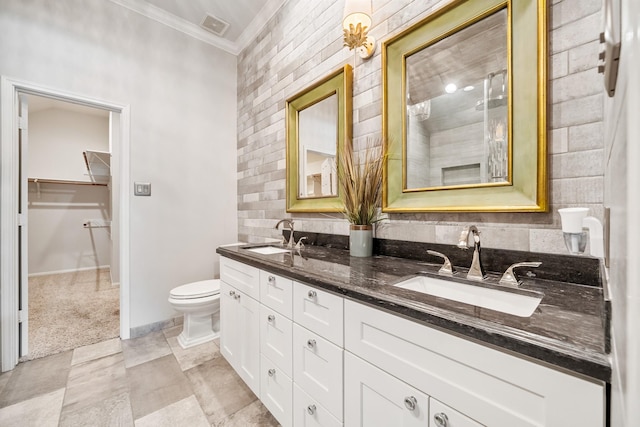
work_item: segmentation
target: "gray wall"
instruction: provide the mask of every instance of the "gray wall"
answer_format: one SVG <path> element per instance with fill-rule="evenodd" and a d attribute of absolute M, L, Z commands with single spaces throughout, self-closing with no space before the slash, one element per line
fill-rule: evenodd
<path fill-rule="evenodd" d="M 354 65 L 353 116 L 353 134 L 356 147 L 362 147 L 369 136 L 381 134 L 382 122 L 381 43 L 450 1 L 401 1 L 373 0 L 373 33 L 379 44 L 373 58 L 365 62 L 342 46 L 341 23 L 344 1 L 289 0 L 252 44 L 238 56 L 238 84 L 238 190 L 239 236 L 241 240 L 259 241 L 277 234 L 273 226 L 278 218 L 289 217 L 296 219 L 296 230 L 348 234 L 348 224 L 339 215 L 287 214 L 285 210 L 285 99 L 347 63 Z M 463 224 L 478 223 L 486 247 L 565 253 L 557 209 L 568 206 L 588 206 L 596 217 L 603 217 L 603 100 L 601 77 L 596 71 L 598 52 L 598 35 L 601 22 L 601 0 L 565 0 L 550 2 L 549 37 L 550 54 L 549 113 L 549 176 L 551 209 L 549 213 L 465 213 L 394 214 L 377 229 L 377 237 L 453 244 Z"/>

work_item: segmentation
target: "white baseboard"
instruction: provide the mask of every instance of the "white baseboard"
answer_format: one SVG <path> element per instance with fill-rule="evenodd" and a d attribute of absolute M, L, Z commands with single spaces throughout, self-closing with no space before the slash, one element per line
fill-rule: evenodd
<path fill-rule="evenodd" d="M 110 265 L 101 265 L 103 266 L 91 267 L 86 267 L 73 269 L 69 269 L 53 271 L 46 272 L 30 273 L 27 277 L 34 277 L 46 275 L 57 274 L 69 273 L 76 272 L 96 270 L 106 269 L 110 268 Z"/>

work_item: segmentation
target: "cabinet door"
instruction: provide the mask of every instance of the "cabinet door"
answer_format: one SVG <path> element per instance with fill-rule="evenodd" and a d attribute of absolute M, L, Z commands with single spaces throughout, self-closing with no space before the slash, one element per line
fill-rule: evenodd
<path fill-rule="evenodd" d="M 288 427 L 292 426 L 293 383 L 290 377 L 286 375 L 283 371 L 268 358 L 263 355 L 261 359 L 260 399 L 265 406 L 283 427 Z"/>
<path fill-rule="evenodd" d="M 294 384 L 293 411 L 293 422 L 295 427 L 341 427 L 342 423 L 329 413 L 317 400 L 312 398 L 306 393 L 296 384 Z"/>
<path fill-rule="evenodd" d="M 220 257 L 220 279 L 230 285 L 253 298 L 259 300 L 260 295 L 259 290 L 259 270 L 256 268 L 225 257 Z"/>
<path fill-rule="evenodd" d="M 429 414 L 429 396 L 357 357 L 345 351 L 345 407 L 344 422 L 345 426 L 380 427 L 395 426 L 410 427 L 423 427 L 427 426 Z"/>
<path fill-rule="evenodd" d="M 292 318 L 293 281 L 292 280 L 264 271 L 260 271 L 260 302 L 290 319 Z"/>
<path fill-rule="evenodd" d="M 260 352 L 266 356 L 290 377 L 292 377 L 292 321 L 281 314 L 270 308 L 261 305 L 260 310 Z"/>
<path fill-rule="evenodd" d="M 259 351 L 260 347 L 259 332 L 259 312 L 260 304 L 254 299 L 237 290 L 235 297 L 238 303 L 238 311 L 236 337 L 238 340 L 238 363 L 236 369 L 239 375 L 256 395 L 259 395 L 259 368 L 260 358 Z"/>
<path fill-rule="evenodd" d="M 430 415 L 429 427 L 482 427 L 482 424 L 478 423 L 464 415 L 456 411 L 431 397 L 429 402 L 431 417 Z"/>
<path fill-rule="evenodd" d="M 339 296 L 298 282 L 294 282 L 293 319 L 295 323 L 297 323 L 327 339 L 340 347 L 343 347 L 343 298 Z"/>
<path fill-rule="evenodd" d="M 223 281 L 221 281 L 220 288 L 220 348 L 222 354 L 232 367 L 236 368 L 238 356 L 237 354 L 238 348 L 238 324 L 237 320 L 238 312 L 238 305 L 235 298 L 236 290 L 231 286 Z"/>
<path fill-rule="evenodd" d="M 346 299 L 345 304 L 345 349 L 396 377 L 418 388 L 434 398 L 460 411 L 477 422 L 494 427 L 550 427 L 563 426 L 600 427 L 604 426 L 605 389 L 601 383 L 580 378 L 489 347 Z"/>
<path fill-rule="evenodd" d="M 293 345 L 294 371 L 294 381 L 307 393 L 327 409 L 334 416 L 342 422 L 343 412 L 343 350 L 329 341 L 310 331 L 294 323 Z"/>

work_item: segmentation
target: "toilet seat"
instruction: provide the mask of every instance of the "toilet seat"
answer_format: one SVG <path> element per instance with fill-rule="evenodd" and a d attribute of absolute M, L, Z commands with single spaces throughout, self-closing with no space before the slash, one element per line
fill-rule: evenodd
<path fill-rule="evenodd" d="M 172 289 L 169 296 L 172 298 L 181 300 L 203 298 L 219 294 L 220 292 L 220 284 L 219 279 L 211 279 L 189 283 Z"/>

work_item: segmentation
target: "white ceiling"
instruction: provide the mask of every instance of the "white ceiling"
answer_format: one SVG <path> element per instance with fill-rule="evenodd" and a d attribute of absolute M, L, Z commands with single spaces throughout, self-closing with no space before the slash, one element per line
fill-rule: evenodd
<path fill-rule="evenodd" d="M 236 55 L 250 43 L 269 20 L 287 0 L 111 0 L 111 1 L 210 44 Z M 228 28 L 222 38 L 199 26 L 207 13 L 229 24 Z"/>

